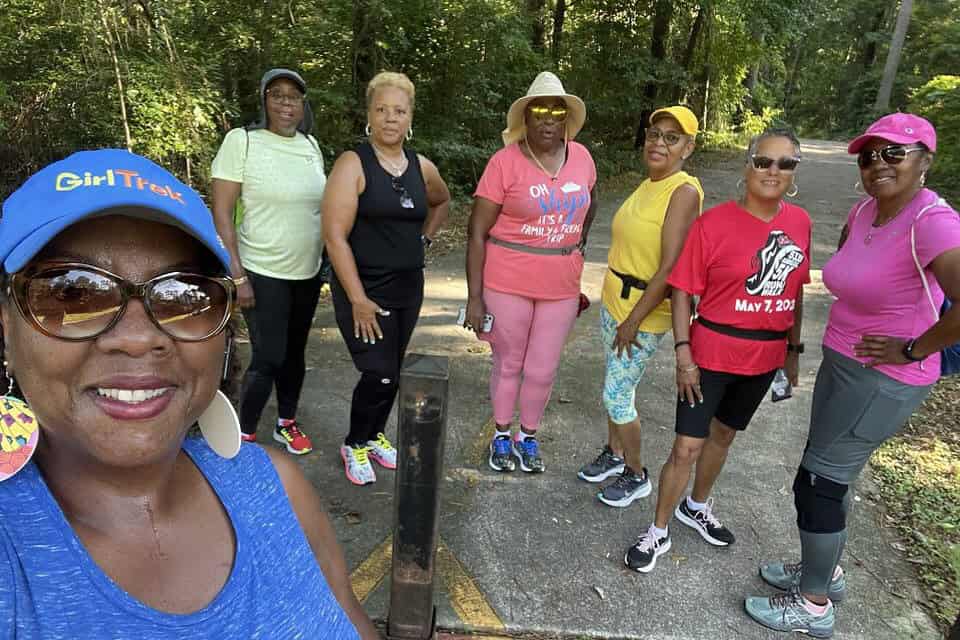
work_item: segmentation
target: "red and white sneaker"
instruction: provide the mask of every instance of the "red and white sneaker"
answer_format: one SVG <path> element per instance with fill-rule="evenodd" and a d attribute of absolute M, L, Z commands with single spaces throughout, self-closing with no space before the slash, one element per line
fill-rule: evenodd
<path fill-rule="evenodd" d="M 340 453 L 345 465 L 345 473 L 348 480 L 352 483 L 358 485 L 373 484 L 376 480 L 375 473 L 368 457 L 368 447 L 353 447 L 345 444 L 340 447 Z"/>
<path fill-rule="evenodd" d="M 397 465 L 397 451 L 383 433 L 378 433 L 376 439 L 366 442 L 369 458 L 376 462 L 384 468 L 392 470 L 396 469 Z"/>
<path fill-rule="evenodd" d="M 285 445 L 288 452 L 295 455 L 303 455 L 309 453 L 313 450 L 312 444 L 309 438 L 301 432 L 296 422 L 292 422 L 288 425 L 284 426 L 277 426 L 273 433 L 273 439 L 278 442 Z"/>

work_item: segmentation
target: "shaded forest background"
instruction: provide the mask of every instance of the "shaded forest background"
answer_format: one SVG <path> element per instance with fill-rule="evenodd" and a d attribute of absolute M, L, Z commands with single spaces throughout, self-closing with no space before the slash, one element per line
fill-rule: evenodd
<path fill-rule="evenodd" d="M 257 83 L 264 69 L 280 65 L 301 70 L 309 85 L 309 100 L 318 116 L 314 132 L 329 159 L 355 143 L 364 125 L 363 86 L 378 69 L 404 70 L 417 84 L 414 146 L 435 160 L 448 180 L 461 192 L 469 191 L 498 142 L 507 109 L 539 70 L 551 69 L 588 105 L 588 120 L 581 139 L 591 146 L 603 175 L 636 168 L 635 140 L 645 112 L 666 102 L 685 102 L 702 118 L 706 146 L 723 146 L 774 121 L 790 124 L 807 136 L 846 138 L 881 112 L 911 109 L 933 119 L 942 141 L 932 183 L 955 196 L 960 163 L 960 75 L 960 38 L 960 2 L 949 0 L 813 0 L 407 0 L 398 3 L 379 0 L 88 0 L 0 0 L 0 198 L 36 168 L 80 148 L 127 146 L 170 167 L 198 188 L 205 191 L 210 162 L 226 129 L 252 121 L 257 111 Z M 898 16 L 911 17 L 886 108 L 876 102 Z"/>

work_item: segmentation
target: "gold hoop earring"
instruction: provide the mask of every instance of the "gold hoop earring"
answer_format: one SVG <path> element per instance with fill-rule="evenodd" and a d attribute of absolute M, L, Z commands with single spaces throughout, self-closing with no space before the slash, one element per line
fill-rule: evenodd
<path fill-rule="evenodd" d="M 36 450 L 40 437 L 39 426 L 34 413 L 25 401 L 12 395 L 15 384 L 14 378 L 8 367 L 8 362 L 3 362 L 4 373 L 9 381 L 7 394 L 0 399 L 0 483 L 14 476 L 30 461 Z"/>

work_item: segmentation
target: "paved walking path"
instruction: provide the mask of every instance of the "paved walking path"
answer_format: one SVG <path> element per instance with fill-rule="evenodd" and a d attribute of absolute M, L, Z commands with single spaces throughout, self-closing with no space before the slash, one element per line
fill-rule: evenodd
<path fill-rule="evenodd" d="M 807 431 L 813 377 L 820 360 L 819 344 L 831 298 L 819 282 L 819 270 L 832 252 L 853 196 L 856 168 L 839 143 L 805 141 L 797 200 L 814 218 L 814 281 L 806 290 L 801 383 L 791 400 L 775 405 L 765 401 L 746 433 L 737 439 L 715 493 L 717 513 L 739 538 L 736 544 L 724 550 L 707 546 L 694 532 L 678 524 L 673 526 L 673 548 L 650 574 L 642 575 L 624 569 L 622 554 L 652 518 L 653 496 L 622 510 L 606 507 L 593 498 L 596 488 L 575 478 L 578 467 L 595 456 L 605 439 L 606 423 L 600 396 L 604 365 L 599 343 L 599 294 L 613 214 L 628 192 L 605 195 L 592 235 L 583 287 L 595 304 L 575 323 L 540 435 L 548 472 L 540 476 L 496 474 L 487 468 L 489 350 L 453 323 L 466 294 L 462 251 L 442 258 L 428 270 L 427 299 L 411 351 L 450 356 L 451 397 L 440 529 L 443 542 L 438 559 L 437 602 L 440 627 L 448 630 L 529 633 L 536 637 L 690 639 L 758 639 L 782 637 L 753 624 L 742 610 L 745 595 L 770 592 L 757 575 L 759 561 L 777 558 L 795 559 L 799 550 L 790 487 Z M 318 449 L 301 463 L 326 500 L 352 570 L 355 586 L 373 616 L 385 619 L 388 602 L 389 539 L 392 523 L 393 473 L 381 472 L 378 484 L 360 488 L 346 483 L 337 449 L 346 430 L 352 387 L 358 377 L 335 328 L 330 306 L 319 309 L 308 351 L 308 372 L 300 418 Z M 835 638 L 873 640 L 940 637 L 915 601 L 918 591 L 908 563 L 890 546 L 891 536 L 877 527 L 879 511 L 866 478 L 858 488 L 845 561 L 851 596 L 838 610 Z M 674 405 L 673 352 L 668 339 L 659 351 L 637 396 L 644 427 L 644 459 L 655 479 L 672 443 Z M 694 171 L 703 180 L 707 207 L 733 197 L 740 163 Z M 275 417 L 268 409 L 261 430 Z"/>

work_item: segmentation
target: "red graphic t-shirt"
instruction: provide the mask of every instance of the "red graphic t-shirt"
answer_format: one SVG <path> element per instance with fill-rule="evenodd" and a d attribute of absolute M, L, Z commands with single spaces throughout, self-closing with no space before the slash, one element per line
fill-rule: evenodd
<path fill-rule="evenodd" d="M 701 297 L 697 314 L 713 322 L 745 329 L 784 331 L 792 328 L 797 298 L 802 286 L 810 281 L 810 247 L 812 223 L 806 210 L 784 202 L 780 211 L 769 223 L 758 219 L 731 200 L 706 211 L 692 226 L 681 255 L 668 280 L 671 286 Z M 762 374 L 781 367 L 785 360 L 786 340 L 759 341 L 719 334 L 695 322 L 691 329 L 691 344 L 694 360 L 699 366 L 711 370 L 746 375 Z"/>
<path fill-rule="evenodd" d="M 475 194 L 502 206 L 489 235 L 500 240 L 534 247 L 563 249 L 575 247 L 580 240 L 586 215 L 591 205 L 591 192 L 596 181 L 596 169 L 591 155 L 583 145 L 572 141 L 568 143 L 566 162 L 553 180 L 522 153 L 517 142 L 505 147 L 492 156 L 478 184 Z M 484 287 L 506 293 L 542 300 L 558 300 L 574 298 L 579 295 L 584 258 L 578 250 L 565 255 L 543 255 L 524 252 L 487 242 L 483 277 Z"/>

